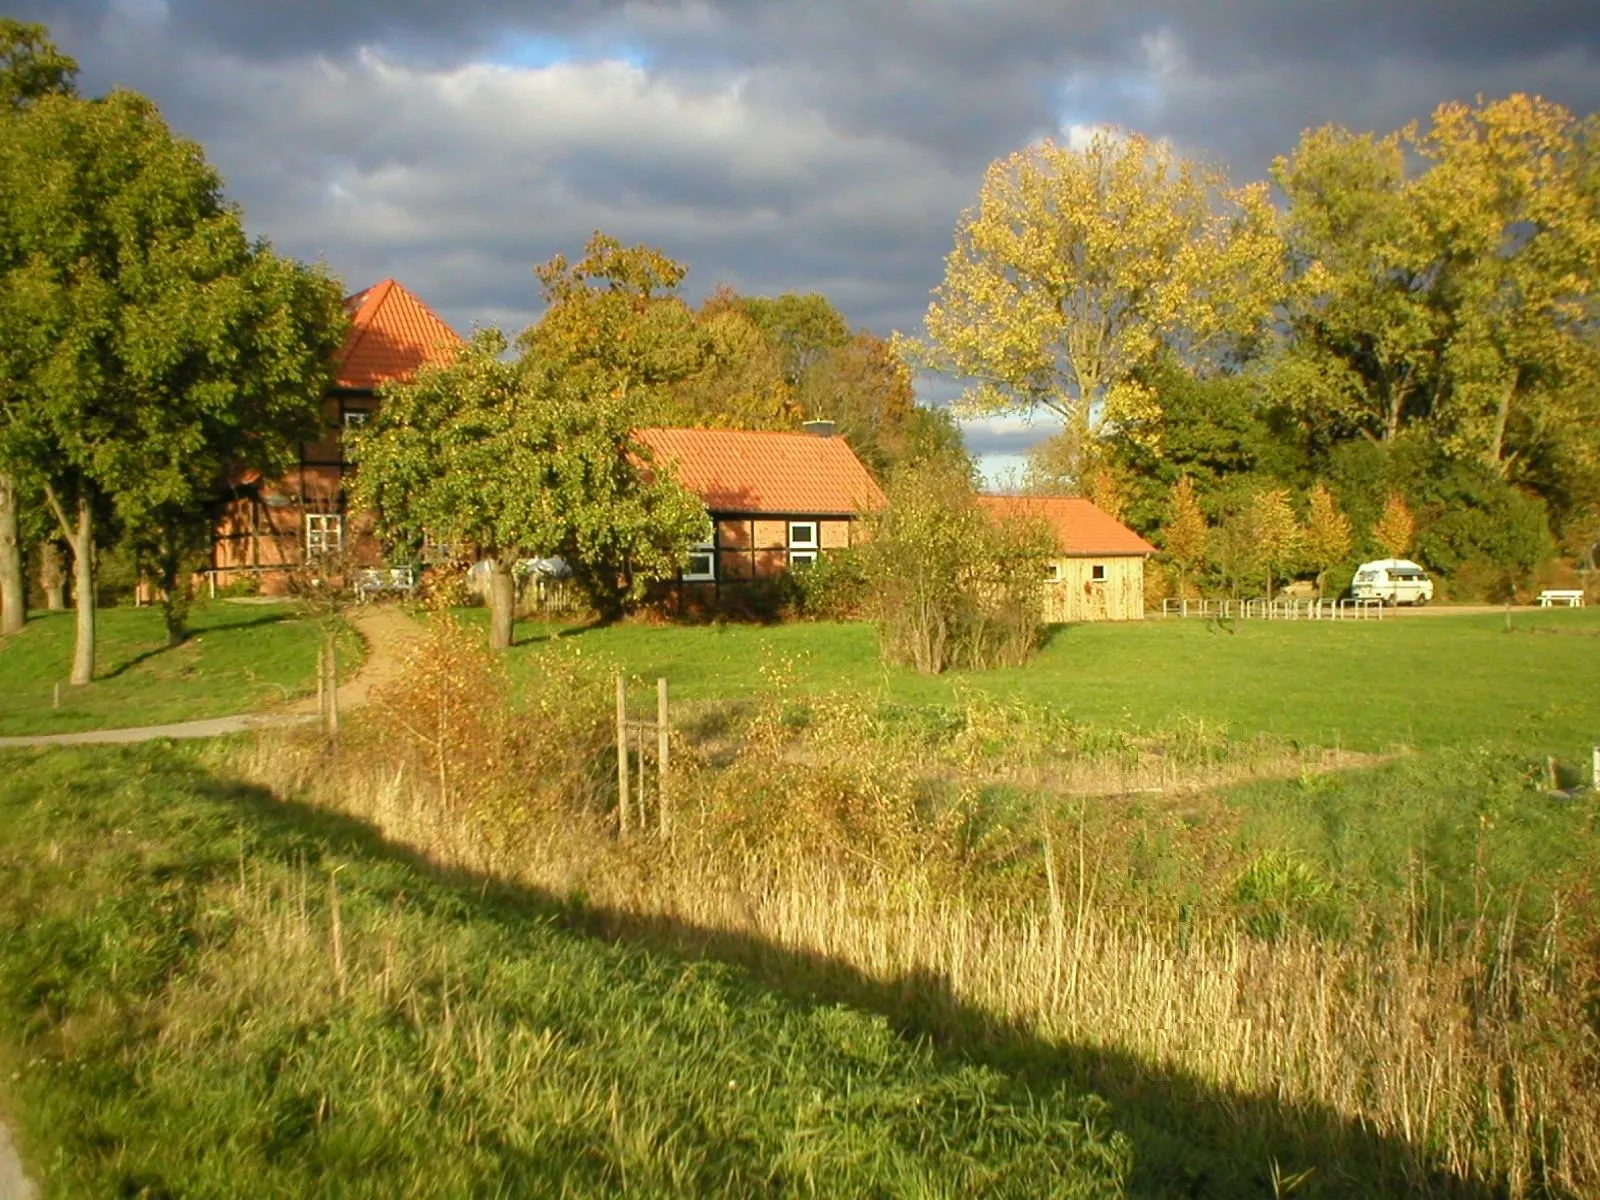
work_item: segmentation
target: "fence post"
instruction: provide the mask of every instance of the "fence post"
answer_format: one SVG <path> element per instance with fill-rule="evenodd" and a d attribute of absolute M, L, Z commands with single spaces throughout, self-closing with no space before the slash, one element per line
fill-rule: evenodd
<path fill-rule="evenodd" d="M 629 786 L 627 754 L 626 705 L 624 680 L 619 672 L 615 678 L 616 700 L 617 766 L 619 792 L 619 833 L 626 838 L 629 832 L 628 798 Z"/>
<path fill-rule="evenodd" d="M 1600 792 L 1600 745 L 1595 745 L 1592 750 L 1591 789 Z"/>
<path fill-rule="evenodd" d="M 657 717 L 658 755 L 658 814 L 660 835 L 664 838 L 668 836 L 670 831 L 668 778 L 669 770 L 669 715 L 667 678 L 659 677 L 657 686 L 658 713 Z"/>

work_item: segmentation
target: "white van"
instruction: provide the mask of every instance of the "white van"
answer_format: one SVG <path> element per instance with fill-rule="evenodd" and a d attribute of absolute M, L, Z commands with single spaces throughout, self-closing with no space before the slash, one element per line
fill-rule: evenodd
<path fill-rule="evenodd" d="M 1408 560 L 1386 559 L 1361 564 L 1356 571 L 1352 584 L 1352 593 L 1356 599 L 1377 600 L 1390 605 L 1406 604 L 1419 605 L 1426 604 L 1434 598 L 1434 584 L 1421 566 Z"/>

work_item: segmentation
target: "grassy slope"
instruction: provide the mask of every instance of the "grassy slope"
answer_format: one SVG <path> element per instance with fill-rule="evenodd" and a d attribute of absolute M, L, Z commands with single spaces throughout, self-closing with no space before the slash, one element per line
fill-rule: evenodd
<path fill-rule="evenodd" d="M 51 1197 L 182 1196 L 276 1196 L 660 1195 L 1083 1196 L 1116 1194 L 1128 1152 L 1096 1105 L 1060 1093 L 1034 1094 L 993 1069 L 949 1064 L 893 1035 L 880 1017 L 777 998 L 735 971 L 607 944 L 563 930 L 547 907 L 437 880 L 347 823 L 286 809 L 243 787 L 210 777 L 179 750 L 151 747 L 9 755 L 0 794 L 0 1041 L 8 1044 L 22 1150 Z M 337 869 L 338 918 L 328 881 Z"/>
<path fill-rule="evenodd" d="M 319 623 L 291 605 L 260 606 L 216 603 L 195 606 L 191 620 L 192 635 L 183 645 L 168 649 L 159 608 L 110 607 L 99 614 L 96 681 L 84 689 L 66 686 L 73 649 L 74 621 L 71 612 L 36 615 L 18 636 L 0 641 L 0 736 L 164 723 L 255 710 L 307 692 L 314 686 Z M 352 665 L 359 653 L 359 640 L 348 634 L 340 643 Z M 52 709 L 53 682 L 63 681 L 61 709 Z"/>
<path fill-rule="evenodd" d="M 1600 735 L 1600 612 L 1581 610 L 1516 615 L 1510 635 L 1501 616 L 1434 616 L 1351 623 L 1237 622 L 1233 635 L 1209 629 L 1203 621 L 1174 621 L 1058 627 L 1037 660 L 1022 668 L 924 677 L 880 664 L 870 626 L 798 623 L 777 626 L 659 627 L 632 625 L 586 630 L 572 640 L 588 653 L 612 657 L 647 682 L 664 674 L 680 699 L 705 699 L 753 693 L 765 666 L 790 660 L 808 689 L 866 691 L 900 703 L 950 703 L 969 691 L 1060 707 L 1083 721 L 1150 729 L 1192 718 L 1226 726 L 1235 734 L 1275 733 L 1313 744 L 1377 751 L 1398 743 L 1424 748 L 1492 742 L 1577 757 Z M 522 643 L 514 653 L 520 669 L 533 670 L 544 627 L 531 623 L 520 627 Z"/>

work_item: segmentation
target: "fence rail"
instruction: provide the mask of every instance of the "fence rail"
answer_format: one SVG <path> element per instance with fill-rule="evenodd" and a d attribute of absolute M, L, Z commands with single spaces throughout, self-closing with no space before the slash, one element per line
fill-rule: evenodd
<path fill-rule="evenodd" d="M 1321 600 L 1317 599 L 1254 599 L 1246 600 L 1224 599 L 1181 599 L 1167 598 L 1162 601 L 1161 617 L 1198 618 L 1214 620 L 1252 619 L 1275 620 L 1382 620 L 1384 613 L 1383 601 L 1370 599 Z"/>

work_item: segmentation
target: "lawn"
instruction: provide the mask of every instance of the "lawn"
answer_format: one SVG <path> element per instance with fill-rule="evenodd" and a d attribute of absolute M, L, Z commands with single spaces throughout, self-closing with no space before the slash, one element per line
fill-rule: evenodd
<path fill-rule="evenodd" d="M 955 704 L 973 693 L 1051 707 L 1087 722 L 1136 729 L 1169 729 L 1182 720 L 1203 721 L 1241 736 L 1264 732 L 1314 745 L 1376 751 L 1400 744 L 1421 749 L 1492 744 L 1577 758 L 1600 739 L 1600 612 L 1580 610 L 1514 614 L 1509 633 L 1503 616 L 1430 616 L 1370 622 L 1236 622 L 1231 631 L 1183 620 L 1057 627 L 1037 659 L 1022 668 L 923 677 L 879 662 L 874 631 L 866 624 L 793 623 L 778 625 L 659 626 L 632 624 L 568 631 L 560 639 L 617 662 L 637 680 L 640 703 L 656 677 L 665 675 L 679 700 L 705 700 L 750 695 L 762 686 L 764 672 L 789 666 L 807 691 L 849 690 L 901 705 Z M 538 649 L 548 641 L 543 625 L 524 623 L 512 668 L 525 676 L 537 669 Z"/>
<path fill-rule="evenodd" d="M 0 641 L 0 736 L 167 723 L 257 710 L 305 694 L 314 687 L 317 651 L 322 635 L 318 620 L 292 604 L 254 605 L 219 602 L 196 605 L 191 614 L 191 637 L 180 646 L 168 648 L 161 612 L 156 608 L 113 607 L 99 612 L 96 679 L 84 688 L 67 685 L 73 652 L 74 620 L 72 612 L 35 614 L 20 634 Z M 345 672 L 359 660 L 360 640 L 346 632 L 340 643 Z M 60 709 L 53 708 L 54 684 L 60 682 Z"/>
<path fill-rule="evenodd" d="M 1053 1087 L 1033 1089 L 1003 1071 L 947 1058 L 893 1033 L 883 1017 L 768 991 L 739 970 L 597 940 L 570 927 L 560 906 L 470 880 L 446 882 L 350 822 L 279 804 L 258 790 L 210 773 L 185 749 L 142 747 L 10 754 L 0 793 L 0 1049 L 22 1152 L 48 1197 L 749 1196 L 753 1195 L 1093 1197 L 1120 1194 L 1131 1151 L 1098 1101 Z"/>

